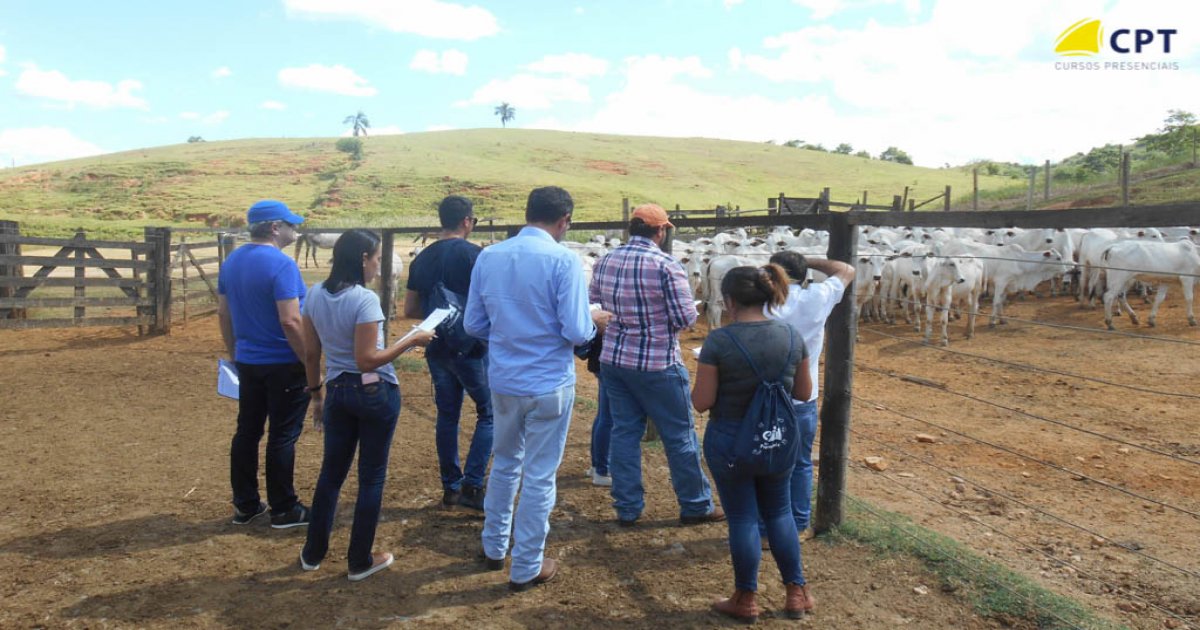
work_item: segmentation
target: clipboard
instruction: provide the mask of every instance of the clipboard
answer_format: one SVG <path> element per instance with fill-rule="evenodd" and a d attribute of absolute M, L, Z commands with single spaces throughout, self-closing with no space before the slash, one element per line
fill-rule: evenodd
<path fill-rule="evenodd" d="M 223 397 L 238 400 L 240 396 L 240 380 L 236 365 L 223 359 L 218 359 L 217 374 L 217 394 Z"/>
<path fill-rule="evenodd" d="M 419 331 L 430 331 L 434 329 L 454 313 L 454 309 L 448 308 L 439 308 L 430 313 L 430 315 L 394 343 L 398 344 L 403 342 Z"/>

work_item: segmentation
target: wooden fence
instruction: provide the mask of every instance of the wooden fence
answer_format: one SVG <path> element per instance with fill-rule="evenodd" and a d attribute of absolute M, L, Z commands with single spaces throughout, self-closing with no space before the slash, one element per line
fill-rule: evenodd
<path fill-rule="evenodd" d="M 220 232 L 201 237 L 205 240 L 189 240 L 187 233 L 179 234 L 178 239 L 171 244 L 172 312 L 182 317 L 184 324 L 192 316 L 214 312 L 217 306 L 217 274 L 227 252 L 234 245 L 233 235 Z"/>
<path fill-rule="evenodd" d="M 21 236 L 17 222 L 3 221 L 0 225 L 0 328 L 33 328 L 79 326 L 136 326 L 165 332 L 169 326 L 169 317 L 164 317 L 159 305 L 164 293 L 169 300 L 169 286 L 162 291 L 165 247 L 170 234 L 159 229 L 148 229 L 145 242 L 90 240 L 82 230 L 69 239 Z M 30 318 L 30 309 L 39 309 L 39 315 L 49 312 L 59 316 Z M 58 249 L 48 256 L 41 251 L 29 252 L 29 247 Z M 37 268 L 32 275 L 25 275 L 25 267 Z"/>

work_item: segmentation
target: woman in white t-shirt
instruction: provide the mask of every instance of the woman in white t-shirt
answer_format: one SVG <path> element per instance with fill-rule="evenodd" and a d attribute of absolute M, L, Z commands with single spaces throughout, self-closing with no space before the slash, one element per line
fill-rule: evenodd
<path fill-rule="evenodd" d="M 366 230 L 350 230 L 342 235 L 333 247 L 333 263 L 328 279 L 311 287 L 303 309 L 303 318 L 310 391 L 314 392 L 314 418 L 318 426 L 324 425 L 324 458 L 314 495 L 306 542 L 299 557 L 302 570 L 317 570 L 326 553 L 341 488 L 357 450 L 359 486 L 347 557 L 350 581 L 359 581 L 393 564 L 393 554 L 372 551 L 379 516 L 390 447 L 401 404 L 398 382 L 392 361 L 412 347 L 428 345 L 434 332 L 418 332 L 391 346 L 386 346 L 383 331 L 384 314 L 378 296 L 365 286 L 379 277 L 381 262 L 380 238 Z M 311 383 L 316 377 L 322 351 L 327 361 L 324 381 Z M 322 388 L 328 392 L 320 406 Z"/>

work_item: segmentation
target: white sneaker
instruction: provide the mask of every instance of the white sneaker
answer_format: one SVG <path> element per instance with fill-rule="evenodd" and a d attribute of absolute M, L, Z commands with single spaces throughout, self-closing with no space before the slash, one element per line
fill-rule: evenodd
<path fill-rule="evenodd" d="M 303 551 L 299 555 L 299 560 L 302 570 L 307 571 L 315 571 L 319 569 L 321 563 L 311 564 L 305 561 L 303 554 Z"/>
<path fill-rule="evenodd" d="M 594 472 L 591 474 L 593 486 L 610 487 L 612 486 L 612 477 L 609 475 L 602 475 Z"/>
<path fill-rule="evenodd" d="M 392 565 L 394 561 L 392 553 L 372 554 L 374 563 L 372 566 L 358 573 L 348 573 L 348 579 L 354 582 L 361 581 L 382 570 Z"/>

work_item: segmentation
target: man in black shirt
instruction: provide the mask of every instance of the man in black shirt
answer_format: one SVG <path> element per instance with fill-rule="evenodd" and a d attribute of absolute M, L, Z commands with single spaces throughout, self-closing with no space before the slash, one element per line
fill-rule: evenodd
<path fill-rule="evenodd" d="M 482 512 L 487 469 L 492 452 L 493 426 L 491 394 L 487 378 L 487 344 L 479 343 L 465 352 L 450 347 L 443 338 L 435 338 L 426 349 L 426 359 L 434 388 L 437 411 L 435 439 L 444 494 L 442 501 L 444 508 L 459 505 Z M 442 231 L 439 240 L 422 250 L 410 265 L 404 309 L 405 318 L 423 318 L 433 310 L 430 300 L 435 291 L 448 290 L 458 294 L 464 305 L 468 294 L 472 269 L 482 248 L 466 240 L 477 223 L 471 202 L 462 196 L 449 196 L 442 201 L 438 210 Z M 464 392 L 476 403 L 477 421 L 465 465 L 460 469 L 458 441 L 459 425 Z"/>

